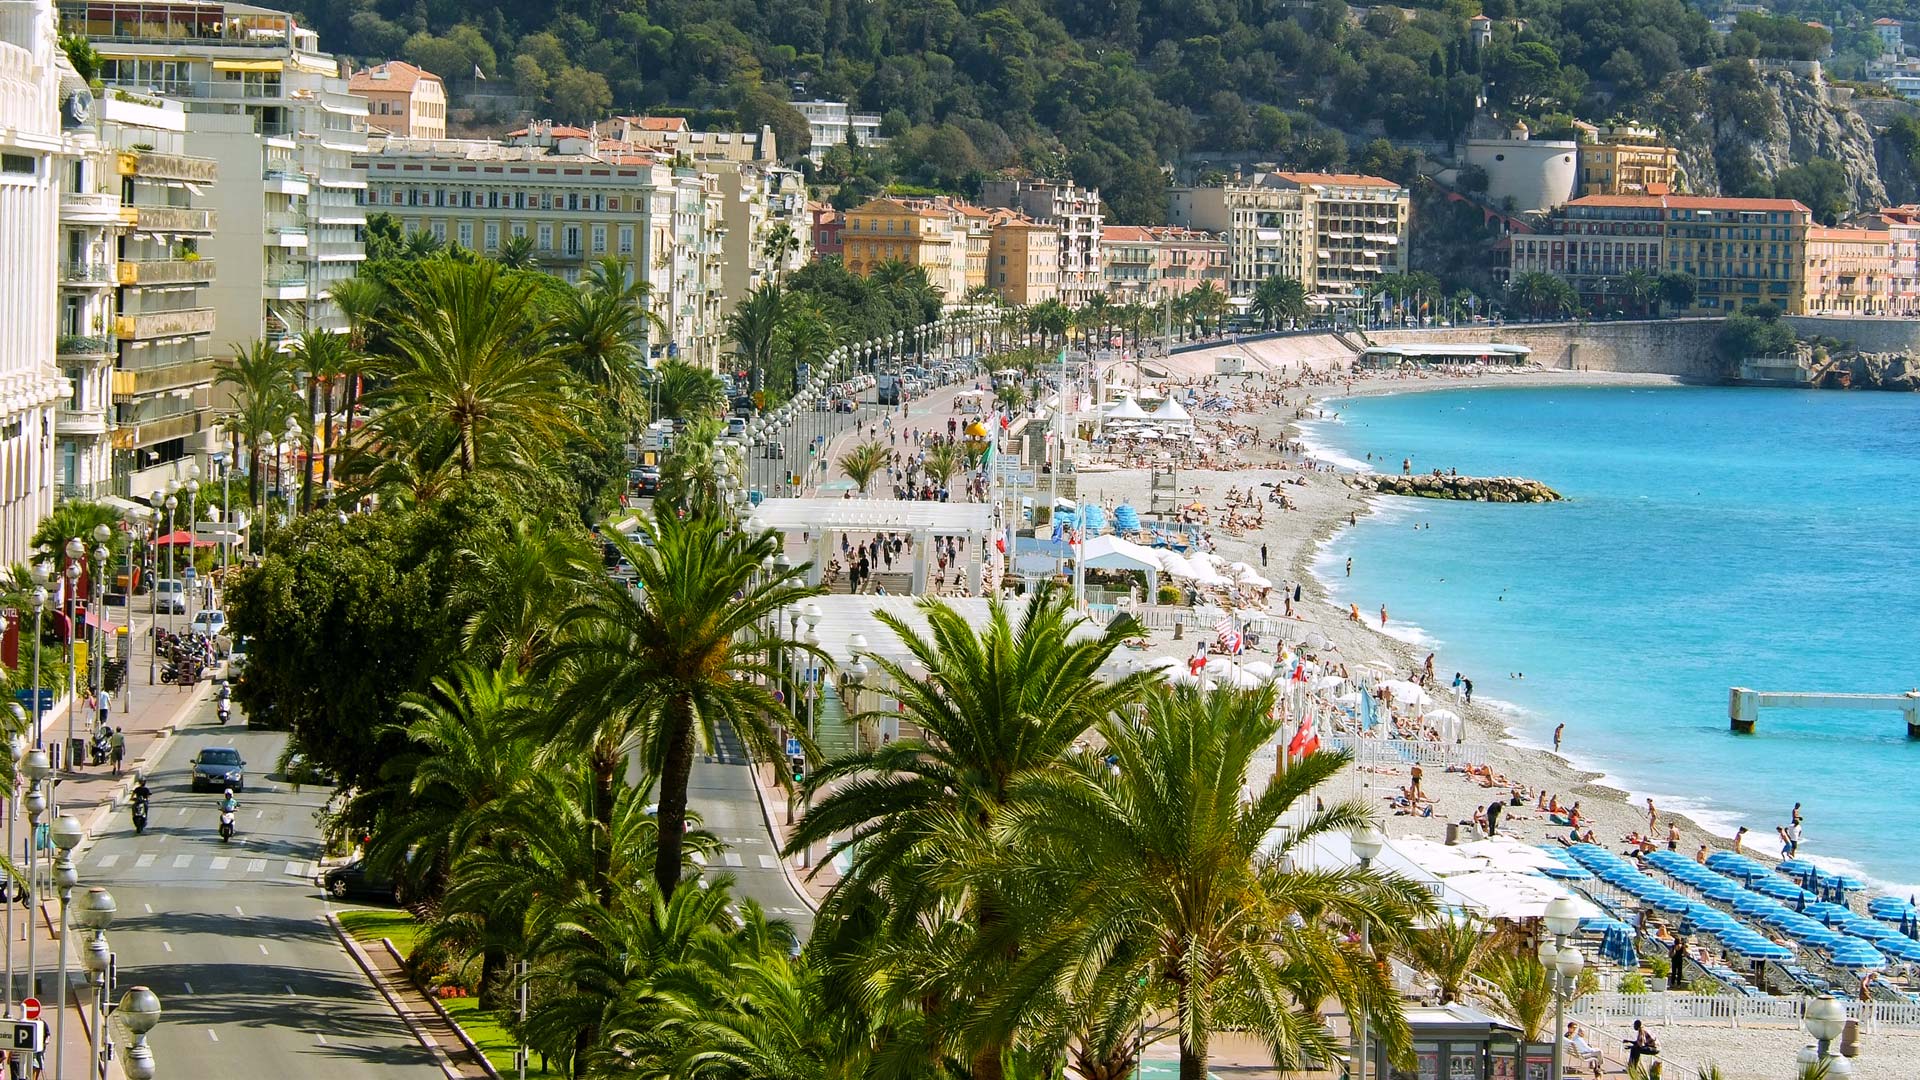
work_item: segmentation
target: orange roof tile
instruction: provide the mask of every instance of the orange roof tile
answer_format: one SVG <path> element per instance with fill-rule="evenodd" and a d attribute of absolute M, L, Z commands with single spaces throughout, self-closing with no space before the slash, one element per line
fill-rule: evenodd
<path fill-rule="evenodd" d="M 419 81 L 425 79 L 437 82 L 441 81 L 438 75 L 403 61 L 393 60 L 352 74 L 349 81 L 349 92 L 364 92 L 368 91 L 405 93 L 411 92 Z"/>
<path fill-rule="evenodd" d="M 1348 186 L 1387 187 L 1392 188 L 1401 186 L 1393 181 L 1375 176 L 1359 174 L 1320 173 L 1310 172 L 1277 172 L 1273 175 L 1301 184 L 1314 184 Z"/>
<path fill-rule="evenodd" d="M 1102 240 L 1106 242 L 1149 242 L 1153 237 L 1147 228 L 1139 226 L 1113 225 L 1103 225 L 1102 230 Z"/>
<path fill-rule="evenodd" d="M 1571 200 L 1566 206 L 1589 207 L 1651 208 L 1756 211 L 1793 211 L 1810 213 L 1810 209 L 1795 200 L 1716 197 L 1684 195 L 1590 195 Z"/>
<path fill-rule="evenodd" d="M 1808 237 L 1809 241 L 1852 242 L 1885 242 L 1887 238 L 1885 232 L 1866 228 L 1813 226 L 1809 230 Z"/>

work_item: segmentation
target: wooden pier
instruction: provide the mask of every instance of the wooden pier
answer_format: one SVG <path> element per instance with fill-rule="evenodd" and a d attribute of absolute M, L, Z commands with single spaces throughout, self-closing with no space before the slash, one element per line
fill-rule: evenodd
<path fill-rule="evenodd" d="M 1730 689 L 1729 714 L 1731 729 L 1734 733 L 1753 734 L 1760 708 L 1795 708 L 1804 709 L 1898 711 L 1903 715 L 1909 738 L 1920 739 L 1920 690 L 1891 694 L 1861 694 L 1782 692 L 1765 692 L 1734 686 Z"/>

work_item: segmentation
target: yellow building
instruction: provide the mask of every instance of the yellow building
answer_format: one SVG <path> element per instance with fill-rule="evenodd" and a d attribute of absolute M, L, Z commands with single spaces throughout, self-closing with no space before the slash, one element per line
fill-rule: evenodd
<path fill-rule="evenodd" d="M 1814 226 L 1808 231 L 1805 281 L 1807 314 L 1880 315 L 1893 311 L 1893 267 L 1889 231 L 1860 228 L 1827 228 Z"/>
<path fill-rule="evenodd" d="M 1598 142 L 1580 144 L 1578 152 L 1579 189 L 1581 195 L 1663 195 L 1673 193 L 1678 186 L 1679 168 L 1677 150 L 1663 142 L 1658 133 L 1650 129 L 1622 126 L 1600 130 Z"/>
<path fill-rule="evenodd" d="M 932 284 L 941 290 L 948 303 L 958 303 L 967 291 L 969 236 L 965 218 L 955 209 L 923 200 L 882 197 L 849 210 L 843 236 L 843 258 L 849 271 L 866 277 L 881 263 L 896 261 L 923 268 Z"/>
<path fill-rule="evenodd" d="M 1061 293 L 1060 246 L 1061 233 L 1057 224 L 1039 222 L 1022 214 L 1003 212 L 993 216 L 991 233 L 990 284 L 1010 304 L 1021 306 L 1037 304 L 1060 298 Z"/>
<path fill-rule="evenodd" d="M 399 138 L 442 139 L 447 135 L 447 100 L 442 79 L 437 75 L 402 61 L 390 61 L 351 75 L 349 92 L 368 101 L 370 126 Z"/>

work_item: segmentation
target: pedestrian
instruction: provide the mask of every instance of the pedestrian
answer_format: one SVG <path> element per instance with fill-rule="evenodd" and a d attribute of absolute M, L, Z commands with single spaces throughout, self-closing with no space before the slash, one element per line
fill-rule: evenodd
<path fill-rule="evenodd" d="M 1793 806 L 1790 817 L 1790 823 L 1797 826 L 1802 824 L 1801 802 L 1796 802 Z"/>
<path fill-rule="evenodd" d="M 114 775 L 118 776 L 121 774 L 125 753 L 125 736 L 123 730 L 115 729 L 109 737 L 110 757 Z"/>
<path fill-rule="evenodd" d="M 1680 841 L 1680 831 L 1677 821 L 1670 818 L 1667 843 L 1668 850 L 1676 852 Z"/>
<path fill-rule="evenodd" d="M 1653 832 L 1657 827 L 1657 811 L 1654 800 L 1650 797 L 1646 799 L 1646 805 L 1649 822 L 1649 833 Z"/>
<path fill-rule="evenodd" d="M 1379 615 L 1381 627 L 1384 629 L 1388 622 L 1388 610 L 1386 605 L 1382 604 Z"/>
<path fill-rule="evenodd" d="M 1456 671 L 1451 684 L 1457 701 L 1461 698 L 1463 683 L 1464 682 L 1462 674 Z"/>
<path fill-rule="evenodd" d="M 1745 838 L 1749 830 L 1746 826 L 1741 826 L 1737 830 L 1733 840 L 1732 849 L 1734 853 L 1739 854 L 1743 853 L 1743 846 Z"/>
<path fill-rule="evenodd" d="M 1497 835 L 1499 819 L 1505 808 L 1504 802 L 1496 800 L 1486 808 L 1486 816 L 1488 824 L 1488 836 Z"/>
<path fill-rule="evenodd" d="M 1797 858 L 1797 851 L 1802 835 L 1801 825 L 1796 821 L 1786 826 L 1785 835 L 1788 842 L 1788 858 Z"/>
<path fill-rule="evenodd" d="M 1463 679 L 1465 695 L 1465 703 L 1469 705 L 1472 703 L 1473 695 L 1473 684 L 1471 679 Z"/>
<path fill-rule="evenodd" d="M 1353 560 L 1350 555 L 1346 560 L 1345 570 L 1346 572 L 1346 577 L 1350 578 L 1352 573 L 1353 565 Z"/>
<path fill-rule="evenodd" d="M 1560 750 L 1566 725 L 1564 722 L 1557 725 L 1553 734 L 1553 749 L 1556 753 Z"/>
<path fill-rule="evenodd" d="M 1261 543 L 1260 552 L 1262 563 L 1264 569 L 1268 564 L 1268 545 L 1265 543 Z"/>

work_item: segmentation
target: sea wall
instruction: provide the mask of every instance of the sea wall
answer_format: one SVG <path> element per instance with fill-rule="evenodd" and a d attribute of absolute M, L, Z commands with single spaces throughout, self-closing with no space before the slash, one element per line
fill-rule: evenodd
<path fill-rule="evenodd" d="M 1386 345 L 1415 342 L 1519 344 L 1532 348 L 1532 363 L 1554 370 L 1646 373 L 1710 379 L 1719 376 L 1712 346 L 1722 320 L 1709 318 L 1677 319 L 1552 323 L 1408 330 L 1370 330 L 1365 337 L 1371 344 Z"/>
<path fill-rule="evenodd" d="M 1347 482 L 1354 487 L 1383 494 L 1451 500 L 1505 503 L 1539 503 L 1561 501 L 1562 495 L 1544 483 L 1518 477 L 1477 477 L 1430 473 L 1412 475 L 1362 474 L 1351 477 Z"/>
<path fill-rule="evenodd" d="M 1897 317 L 1795 316 L 1786 319 L 1801 338 L 1827 337 L 1849 342 L 1863 352 L 1920 354 L 1920 319 Z"/>

